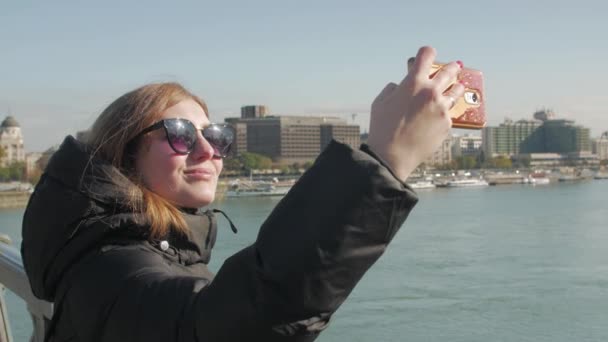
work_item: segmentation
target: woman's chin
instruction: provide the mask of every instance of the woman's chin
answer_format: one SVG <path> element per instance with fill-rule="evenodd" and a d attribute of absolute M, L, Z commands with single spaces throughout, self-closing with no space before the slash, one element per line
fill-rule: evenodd
<path fill-rule="evenodd" d="M 215 197 L 215 193 L 204 193 L 202 194 L 196 194 L 196 196 L 191 196 L 190 198 L 186 199 L 180 203 L 181 206 L 189 208 L 200 208 L 205 207 L 212 203 L 214 201 Z"/>

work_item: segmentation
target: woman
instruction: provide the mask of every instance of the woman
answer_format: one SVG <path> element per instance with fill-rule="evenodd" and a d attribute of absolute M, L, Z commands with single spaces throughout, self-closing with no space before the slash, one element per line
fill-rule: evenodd
<path fill-rule="evenodd" d="M 110 105 L 95 122 L 85 144 L 68 137 L 52 158 L 27 207 L 23 223 L 22 258 L 35 296 L 55 302 L 55 313 L 47 337 L 52 341 L 284 341 L 313 341 L 370 266 L 378 259 L 417 201 L 416 195 L 403 181 L 446 137 L 452 124 L 447 112 L 463 91 L 462 85 L 449 86 L 457 77 L 459 63 L 450 63 L 429 80 L 428 74 L 436 52 L 427 46 L 419 51 L 410 74 L 398 85 L 390 82 L 372 103 L 369 140 L 359 151 L 333 141 L 263 223 L 256 242 L 228 259 L 214 277 L 207 267 L 216 234 L 214 214 L 196 210 L 213 202 L 218 176 L 234 132 L 222 125 L 210 124 L 206 103 L 176 84 L 151 84 L 127 93 Z"/>

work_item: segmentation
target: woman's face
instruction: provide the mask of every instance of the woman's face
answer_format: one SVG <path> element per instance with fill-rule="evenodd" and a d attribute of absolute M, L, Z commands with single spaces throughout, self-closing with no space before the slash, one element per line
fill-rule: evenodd
<path fill-rule="evenodd" d="M 200 130 L 197 130 L 198 138 L 193 151 L 185 155 L 176 153 L 171 147 L 166 137 L 164 128 L 160 128 L 145 135 L 141 140 L 136 157 L 136 169 L 141 176 L 146 187 L 175 205 L 186 208 L 199 208 L 210 204 L 214 199 L 218 177 L 222 169 L 223 163 L 221 158 L 213 158 L 214 150 L 202 136 Z M 201 129 L 209 124 L 207 115 L 199 104 L 191 99 L 186 99 L 166 109 L 160 119 L 179 118 L 190 120 L 197 128 Z"/>

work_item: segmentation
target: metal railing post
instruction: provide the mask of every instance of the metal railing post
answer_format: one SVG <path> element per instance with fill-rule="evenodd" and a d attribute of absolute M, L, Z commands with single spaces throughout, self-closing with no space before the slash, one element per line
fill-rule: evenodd
<path fill-rule="evenodd" d="M 42 342 L 44 338 L 46 327 L 52 316 L 53 311 L 53 307 L 51 303 L 36 298 L 31 291 L 30 285 L 22 263 L 20 252 L 12 246 L 9 238 L 4 235 L 0 235 L 0 288 L 6 288 L 10 290 L 25 301 L 33 323 L 33 330 L 30 342 Z M 3 293 L 0 293 L 0 342 L 11 342 L 12 338 L 7 313 L 6 303 L 4 299 Z"/>
<path fill-rule="evenodd" d="M 0 342 L 12 342 L 12 337 L 10 327 L 10 323 L 8 319 L 8 315 L 6 307 L 6 302 L 4 296 L 4 288 L 0 283 Z"/>

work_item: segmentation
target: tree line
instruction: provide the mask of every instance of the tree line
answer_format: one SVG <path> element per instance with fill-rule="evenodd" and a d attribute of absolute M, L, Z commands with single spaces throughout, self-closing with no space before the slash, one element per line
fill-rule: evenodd
<path fill-rule="evenodd" d="M 247 175 L 254 170 L 261 170 L 278 169 L 283 174 L 299 174 L 301 169 L 307 169 L 314 163 L 311 161 L 303 163 L 281 164 L 277 164 L 269 157 L 260 154 L 248 152 L 244 152 L 237 155 L 224 159 L 224 169 L 228 175 L 229 174 Z"/>
<path fill-rule="evenodd" d="M 444 170 L 481 169 L 479 168 L 490 169 L 501 169 L 522 168 L 526 168 L 530 167 L 530 158 L 521 158 L 514 162 L 508 157 L 504 156 L 500 156 L 492 158 L 484 158 L 483 152 L 476 156 L 460 156 L 453 158 L 453 160 L 446 164 L 435 165 L 436 169 Z"/>
<path fill-rule="evenodd" d="M 38 181 L 42 172 L 37 169 L 32 171 L 29 175 L 26 172 L 26 163 L 22 161 L 13 162 L 5 166 L 0 166 L 0 182 L 5 182 L 18 181 L 23 182 L 27 181 L 35 185 Z M 6 156 L 4 149 L 0 145 L 0 161 Z"/>

